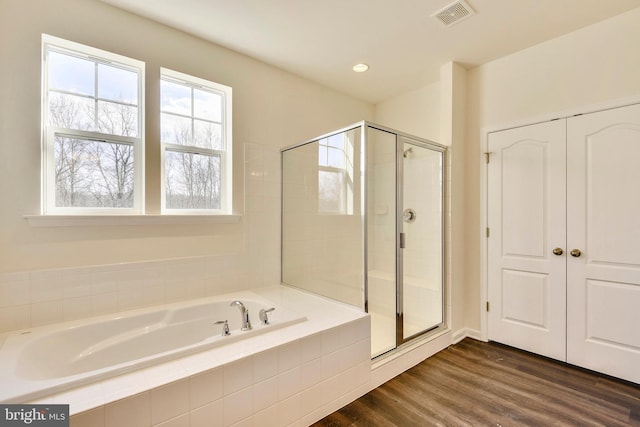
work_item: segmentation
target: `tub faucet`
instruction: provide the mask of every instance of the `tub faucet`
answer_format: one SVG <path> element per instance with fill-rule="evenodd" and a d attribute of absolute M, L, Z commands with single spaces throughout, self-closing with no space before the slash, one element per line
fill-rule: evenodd
<path fill-rule="evenodd" d="M 269 313 L 275 310 L 275 306 L 271 308 L 267 309 L 261 309 L 259 312 L 260 323 L 263 325 L 268 325 L 269 323 L 268 313 Z"/>
<path fill-rule="evenodd" d="M 241 330 L 243 331 L 247 331 L 252 329 L 251 323 L 249 317 L 249 313 L 248 311 L 242 302 L 238 300 L 234 300 L 230 305 L 231 306 L 237 306 L 239 309 L 241 313 L 242 319 L 242 325 Z"/>
<path fill-rule="evenodd" d="M 224 325 L 222 327 L 221 336 L 229 336 L 230 334 L 230 332 L 227 320 L 222 320 L 214 322 L 214 324 L 220 324 Z"/>

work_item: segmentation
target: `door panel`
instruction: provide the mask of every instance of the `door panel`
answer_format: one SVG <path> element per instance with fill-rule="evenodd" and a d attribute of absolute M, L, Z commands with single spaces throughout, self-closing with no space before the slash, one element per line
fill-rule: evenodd
<path fill-rule="evenodd" d="M 523 139 L 501 149 L 502 161 L 502 193 L 503 201 L 502 206 L 503 218 L 509 218 L 502 225 L 502 248 L 504 255 L 514 257 L 537 258 L 544 257 L 546 244 L 545 239 L 545 213 L 548 179 L 545 169 L 548 165 L 549 153 L 548 142 Z"/>
<path fill-rule="evenodd" d="M 640 195 L 638 184 L 640 180 L 640 105 L 636 105 L 572 118 L 568 120 L 567 129 L 568 156 L 567 249 L 580 249 L 580 257 L 568 257 L 567 264 L 568 283 L 567 330 L 568 335 L 567 360 L 572 363 L 632 381 L 640 382 L 640 312 Z"/>
<path fill-rule="evenodd" d="M 595 280 L 587 280 L 586 333 L 587 340 L 591 342 L 598 342 L 607 346 L 611 345 L 623 349 L 636 350 L 640 348 L 640 335 L 636 324 L 628 316 L 640 307 L 640 287 L 635 284 L 611 282 Z M 609 325 L 616 325 L 614 328 Z"/>
<path fill-rule="evenodd" d="M 546 303 L 545 302 L 548 298 L 548 275 L 546 274 L 504 269 L 502 280 L 502 307 L 503 311 L 502 315 L 504 320 L 516 323 L 520 323 L 524 326 L 531 326 L 548 329 L 548 317 L 545 312 Z"/>
<path fill-rule="evenodd" d="M 566 330 L 565 314 L 566 294 L 566 254 L 554 255 L 553 248 L 564 249 L 566 227 L 565 206 L 566 195 L 565 164 L 565 122 L 555 121 L 489 134 L 489 146 L 491 161 L 488 168 L 488 215 L 490 234 L 488 241 L 488 284 L 490 308 L 489 315 L 489 339 L 561 360 L 565 360 Z"/>

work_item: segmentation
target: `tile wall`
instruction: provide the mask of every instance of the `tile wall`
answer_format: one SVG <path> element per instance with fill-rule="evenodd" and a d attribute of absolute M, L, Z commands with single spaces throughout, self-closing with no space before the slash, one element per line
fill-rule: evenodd
<path fill-rule="evenodd" d="M 214 295 L 247 288 L 236 265 L 242 262 L 240 255 L 190 258 L 87 267 L 0 274 L 0 332 L 15 330 L 113 313 L 128 310 Z"/>
<path fill-rule="evenodd" d="M 278 149 L 247 142 L 244 147 L 244 214 L 242 218 L 244 226 L 244 253 L 161 260 L 11 273 L 0 273 L 0 333 L 15 330 L 90 317 L 258 287 L 280 284 L 280 154 Z"/>
<path fill-rule="evenodd" d="M 368 391 L 371 370 L 370 357 L 369 318 L 365 317 L 225 365 L 73 416 L 70 425 L 74 427 L 109 427 L 124 426 L 137 427 L 160 426 L 164 427 L 189 426 L 194 427 L 239 426 L 306 426 L 318 420 Z"/>

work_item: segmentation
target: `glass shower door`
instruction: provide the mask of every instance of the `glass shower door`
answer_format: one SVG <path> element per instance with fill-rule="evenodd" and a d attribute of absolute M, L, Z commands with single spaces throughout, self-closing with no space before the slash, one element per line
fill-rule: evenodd
<path fill-rule="evenodd" d="M 403 136 L 398 146 L 402 153 L 398 153 L 400 174 L 399 191 L 401 195 L 399 202 L 400 207 L 398 216 L 399 244 L 399 302 L 402 333 L 398 332 L 399 343 L 432 329 L 443 323 L 443 159 L 443 152 L 424 146 Z"/>
<path fill-rule="evenodd" d="M 367 261 L 367 311 L 371 314 L 372 334 L 372 357 L 376 357 L 394 349 L 408 340 L 444 324 L 443 291 L 443 166 L 444 154 L 442 149 L 386 130 L 368 127 L 366 135 Z"/>

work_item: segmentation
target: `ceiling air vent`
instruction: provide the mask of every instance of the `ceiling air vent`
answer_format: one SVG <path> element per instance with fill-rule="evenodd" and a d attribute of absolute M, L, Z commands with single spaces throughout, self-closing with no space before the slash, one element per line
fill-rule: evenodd
<path fill-rule="evenodd" d="M 451 26 L 475 14 L 475 12 L 467 3 L 462 0 L 457 0 L 431 15 L 434 18 L 439 22 L 446 27 Z"/>

